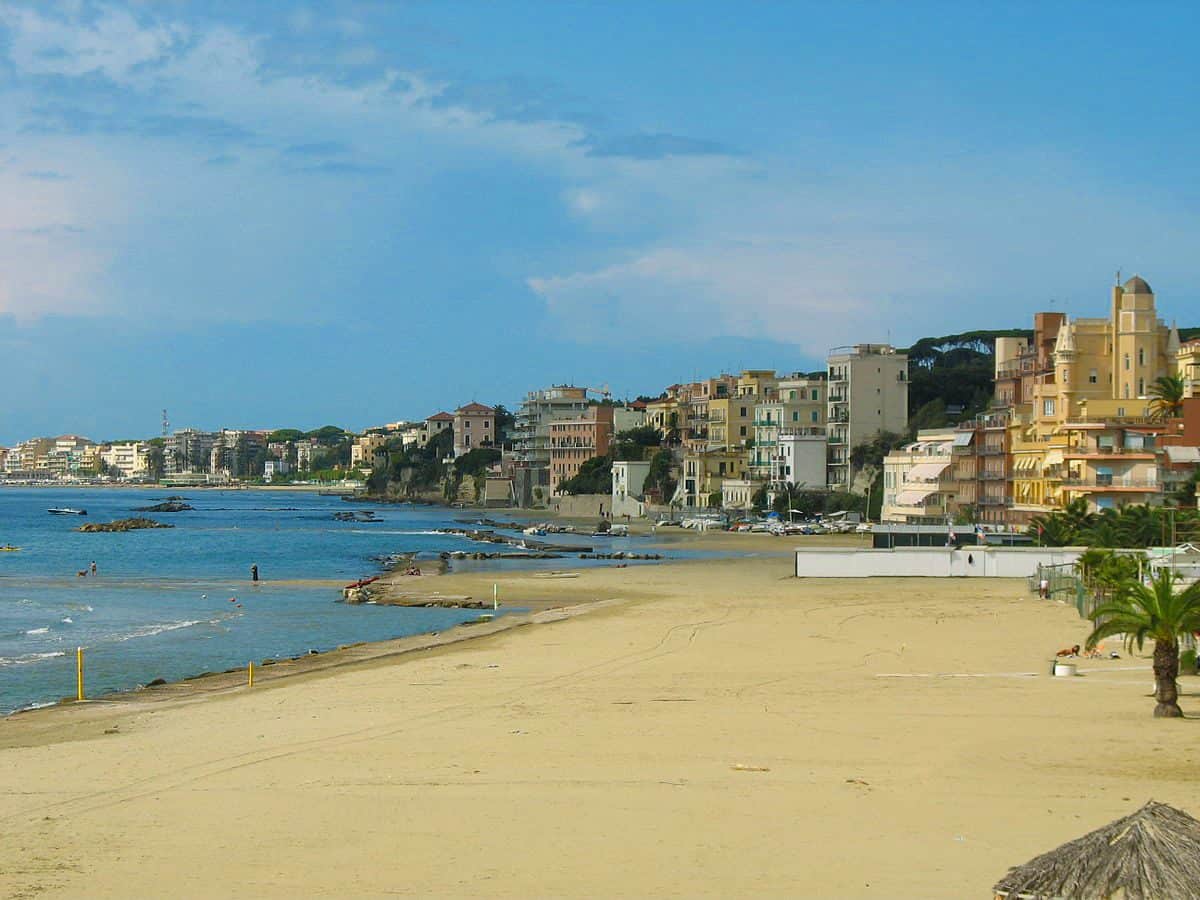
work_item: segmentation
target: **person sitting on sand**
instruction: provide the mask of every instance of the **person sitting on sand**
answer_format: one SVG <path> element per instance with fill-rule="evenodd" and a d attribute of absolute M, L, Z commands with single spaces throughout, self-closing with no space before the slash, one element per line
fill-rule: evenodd
<path fill-rule="evenodd" d="M 1072 647 L 1059 650 L 1056 655 L 1058 657 L 1072 657 L 1070 658 L 1078 657 L 1081 648 L 1080 645 L 1073 645 Z"/>
<path fill-rule="evenodd" d="M 87 570 L 85 569 L 86 570 L 81 570 L 77 572 L 77 577 L 87 577 Z"/>

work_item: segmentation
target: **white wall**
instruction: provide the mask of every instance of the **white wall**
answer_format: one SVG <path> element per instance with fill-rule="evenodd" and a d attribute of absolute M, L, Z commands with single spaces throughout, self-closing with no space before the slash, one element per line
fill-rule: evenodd
<path fill-rule="evenodd" d="M 796 549 L 796 577 L 834 578 L 864 577 L 1027 577 L 1036 573 L 1039 565 L 1073 564 L 1084 552 L 1084 548 L 966 547 L 960 549 L 915 547 L 880 549 L 815 547 Z"/>

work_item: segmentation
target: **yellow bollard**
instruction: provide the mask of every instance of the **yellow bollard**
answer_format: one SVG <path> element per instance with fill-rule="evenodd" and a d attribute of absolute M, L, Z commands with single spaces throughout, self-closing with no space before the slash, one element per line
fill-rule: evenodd
<path fill-rule="evenodd" d="M 84 652 L 82 647 L 77 647 L 77 701 L 83 701 L 85 698 L 84 683 Z"/>
<path fill-rule="evenodd" d="M 252 687 L 254 683 L 254 667 L 252 662 L 248 662 L 248 687 Z"/>

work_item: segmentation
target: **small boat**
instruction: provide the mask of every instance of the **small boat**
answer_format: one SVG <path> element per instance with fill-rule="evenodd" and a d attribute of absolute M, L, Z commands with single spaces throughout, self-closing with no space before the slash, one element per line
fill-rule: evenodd
<path fill-rule="evenodd" d="M 22 548 L 9 545 L 0 546 L 0 552 L 16 552 Z"/>
<path fill-rule="evenodd" d="M 51 514 L 62 515 L 78 515 L 83 516 L 87 515 L 87 511 L 83 509 L 67 508 L 50 508 L 46 511 Z"/>

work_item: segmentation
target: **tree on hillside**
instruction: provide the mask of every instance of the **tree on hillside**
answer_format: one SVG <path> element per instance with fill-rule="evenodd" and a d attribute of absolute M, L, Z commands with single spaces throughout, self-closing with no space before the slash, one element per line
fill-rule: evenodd
<path fill-rule="evenodd" d="M 301 430 L 292 428 L 285 428 L 276 430 L 270 433 L 267 439 L 268 443 L 293 442 L 301 438 L 305 435 Z"/>
<path fill-rule="evenodd" d="M 1200 630 L 1200 582 L 1177 588 L 1175 572 L 1164 568 L 1146 585 L 1134 578 L 1124 582 L 1110 602 L 1103 604 L 1092 613 L 1091 618 L 1095 625 L 1086 642 L 1089 649 L 1094 649 L 1101 640 L 1114 635 L 1123 635 L 1129 652 L 1136 647 L 1140 652 L 1147 637 L 1154 640 L 1153 670 L 1156 684 L 1154 717 L 1180 717 L 1184 714 L 1178 705 L 1179 636 Z"/>
<path fill-rule="evenodd" d="M 331 446 L 343 441 L 347 437 L 347 433 L 339 427 L 331 425 L 326 425 L 303 434 L 302 437 L 314 438 L 321 444 Z"/>
<path fill-rule="evenodd" d="M 1179 375 L 1164 375 L 1156 379 L 1149 389 L 1149 394 L 1151 398 L 1150 409 L 1153 416 L 1162 419 L 1182 416 L 1183 402 L 1186 387 L 1183 377 Z"/>
<path fill-rule="evenodd" d="M 612 456 L 605 455 L 591 458 L 583 462 L 577 475 L 561 483 L 558 488 L 559 492 L 573 495 L 582 494 L 609 494 L 612 490 Z"/>

